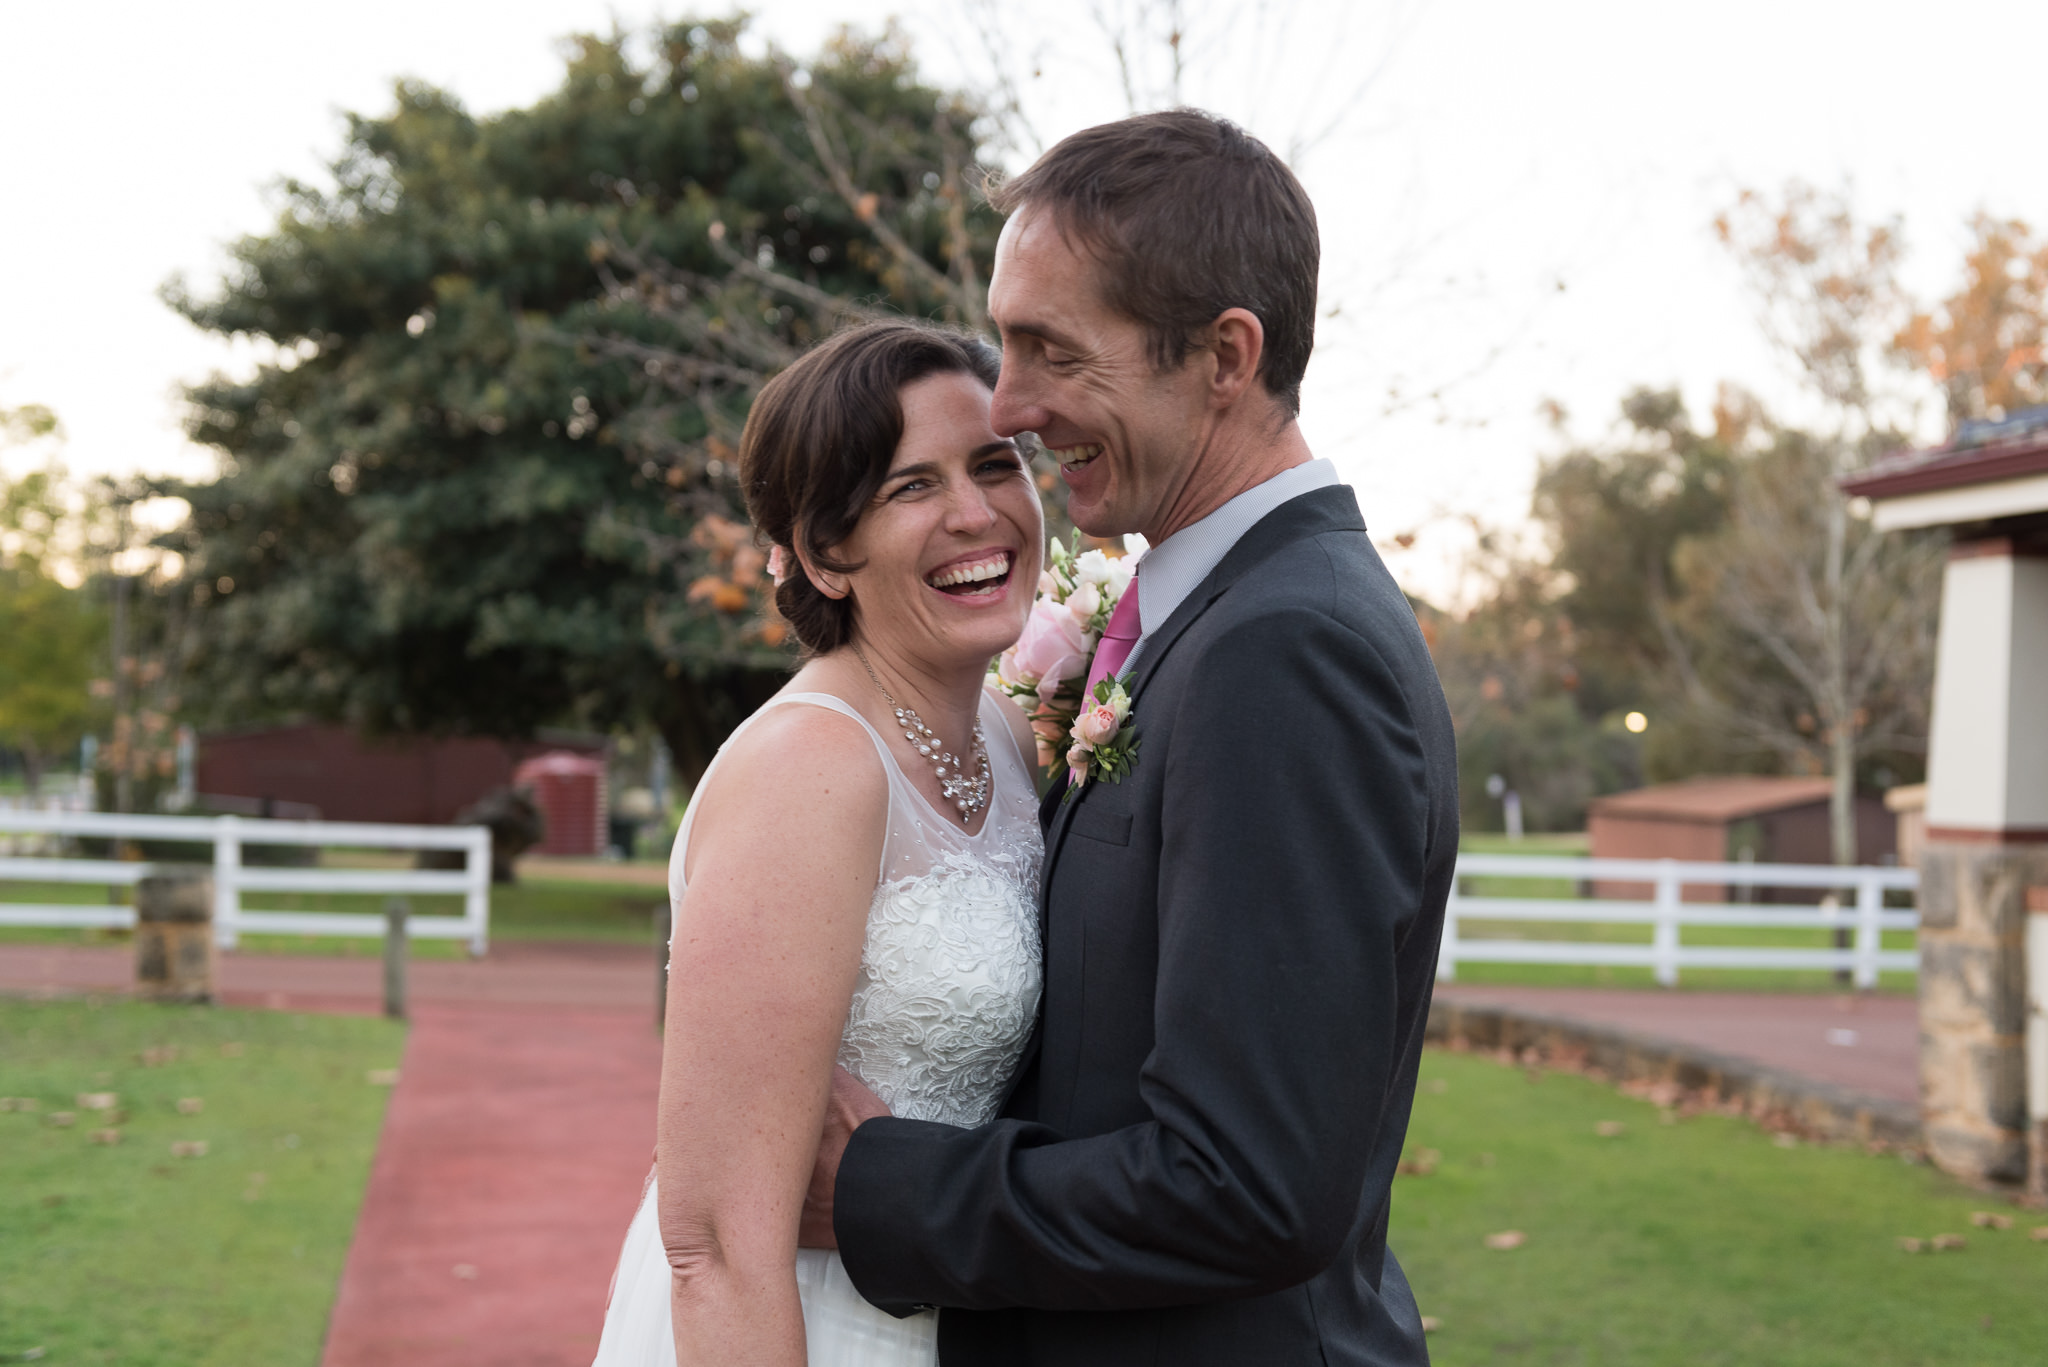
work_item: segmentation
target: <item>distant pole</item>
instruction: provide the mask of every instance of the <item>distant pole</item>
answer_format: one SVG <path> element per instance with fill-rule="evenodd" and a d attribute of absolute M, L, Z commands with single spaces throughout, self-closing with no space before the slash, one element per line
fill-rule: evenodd
<path fill-rule="evenodd" d="M 404 898 L 394 898 L 386 903 L 385 914 L 387 925 L 384 940 L 384 1013 L 387 1018 L 402 1020 L 407 1018 L 407 978 L 409 901 Z"/>
<path fill-rule="evenodd" d="M 656 967 L 655 1020 L 657 1031 L 663 1029 L 665 1021 L 669 962 L 669 944 L 671 933 L 671 910 L 666 900 L 653 912 L 653 921 Z"/>

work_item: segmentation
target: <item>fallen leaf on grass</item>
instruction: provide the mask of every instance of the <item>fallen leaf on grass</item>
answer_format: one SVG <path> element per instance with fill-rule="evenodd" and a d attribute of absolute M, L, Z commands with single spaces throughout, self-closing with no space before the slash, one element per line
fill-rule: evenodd
<path fill-rule="evenodd" d="M 452 1272 L 455 1277 L 462 1280 L 476 1280 L 479 1275 L 479 1270 L 475 1265 L 464 1263 L 453 1266 Z"/>
<path fill-rule="evenodd" d="M 369 1085 L 378 1086 L 395 1086 L 399 1079 L 399 1070 L 393 1069 L 371 1069 L 366 1074 L 366 1080 Z"/>
<path fill-rule="evenodd" d="M 76 1120 L 75 1113 L 68 1111 L 59 1111 L 50 1113 L 47 1123 L 54 1127 L 68 1127 L 74 1124 Z"/>
<path fill-rule="evenodd" d="M 1901 1251 L 1911 1254 L 1917 1254 L 1927 1251 L 1927 1241 L 1920 1238 L 1908 1236 L 1901 1236 L 1896 1241 L 1896 1245 Z"/>
<path fill-rule="evenodd" d="M 201 1113 L 204 1108 L 203 1098 L 195 1097 L 178 1098 L 176 1105 L 178 1113 L 184 1115 L 193 1115 Z"/>
<path fill-rule="evenodd" d="M 1478 1155 L 1477 1160 L 1478 1165 L 1484 1168 L 1490 1168 L 1495 1166 L 1497 1160 L 1494 1154 L 1484 1152 Z"/>
<path fill-rule="evenodd" d="M 1499 1251 L 1509 1251 L 1520 1247 L 1526 1242 L 1527 1234 L 1518 1230 L 1508 1230 L 1485 1236 L 1484 1243 L 1487 1248 Z"/>
<path fill-rule="evenodd" d="M 36 1346 L 23 1351 L 20 1355 L 21 1361 L 38 1361 L 45 1357 L 47 1350 L 41 1346 Z"/>
<path fill-rule="evenodd" d="M 1448 1081 L 1440 1078 L 1428 1079 L 1424 1084 L 1425 1089 L 1432 1094 L 1444 1094 L 1448 1089 Z"/>
<path fill-rule="evenodd" d="M 1779 1148 L 1790 1149 L 1799 1147 L 1800 1141 L 1797 1135 L 1787 1132 L 1780 1132 L 1773 1136 L 1773 1144 Z"/>
<path fill-rule="evenodd" d="M 1429 1316 L 1422 1316 L 1419 1323 L 1425 1334 L 1433 1333 L 1441 1329 L 1441 1322 L 1437 1317 Z"/>
<path fill-rule="evenodd" d="M 267 1174 L 262 1172 L 252 1172 L 249 1177 L 247 1186 L 242 1194 L 242 1199 L 247 1202 L 253 1202 L 259 1199 L 267 1182 Z"/>
<path fill-rule="evenodd" d="M 1936 1251 L 1953 1251 L 1967 1248 L 1967 1240 L 1962 1236 L 1954 1234 L 1936 1234 L 1930 1242 L 1930 1246 Z"/>
<path fill-rule="evenodd" d="M 1987 1211 L 1975 1211 L 1970 1214 L 1970 1221 L 1973 1226 L 1980 1228 L 2003 1230 L 2011 1228 L 2013 1222 L 2011 1216 Z"/>
<path fill-rule="evenodd" d="M 2029 1231 L 2029 1237 L 2034 1241 L 2048 1243 L 2048 1225 L 2035 1227 Z"/>
<path fill-rule="evenodd" d="M 1604 1120 L 1596 1123 L 1595 1132 L 1599 1137 L 1608 1138 L 1618 1137 L 1625 1132 L 1626 1126 L 1624 1122 L 1609 1120 Z"/>
<path fill-rule="evenodd" d="M 1422 1149 L 1412 1158 L 1404 1158 L 1397 1164 L 1397 1171 L 1403 1175 L 1429 1176 L 1435 1172 L 1441 1159 L 1441 1153 L 1435 1149 Z"/>
<path fill-rule="evenodd" d="M 111 1092 L 76 1093 L 75 1103 L 79 1109 L 90 1111 L 105 1111 L 112 1110 L 118 1105 L 118 1094 Z"/>
<path fill-rule="evenodd" d="M 208 1141 L 174 1141 L 169 1148 L 173 1157 L 184 1158 L 204 1157 L 208 1151 Z"/>
<path fill-rule="evenodd" d="M 139 1061 L 146 1067 L 154 1067 L 163 1066 L 175 1061 L 180 1053 L 178 1046 L 172 1045 L 144 1048 L 137 1056 Z"/>
<path fill-rule="evenodd" d="M 121 1139 L 121 1133 L 118 1129 L 104 1128 L 88 1132 L 87 1138 L 89 1143 L 108 1146 L 117 1145 Z"/>

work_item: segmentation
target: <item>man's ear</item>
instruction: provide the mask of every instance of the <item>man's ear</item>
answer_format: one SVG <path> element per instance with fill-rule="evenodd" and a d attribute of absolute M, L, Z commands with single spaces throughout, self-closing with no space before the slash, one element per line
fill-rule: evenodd
<path fill-rule="evenodd" d="M 1220 314 L 1211 326 L 1212 334 L 1210 348 L 1214 357 L 1214 370 L 1210 383 L 1212 399 L 1220 405 L 1232 404 L 1245 395 L 1256 379 L 1263 356 L 1263 326 L 1255 314 L 1245 308 L 1231 308 Z"/>
<path fill-rule="evenodd" d="M 850 583 L 846 574 L 821 569 L 811 555 L 803 537 L 799 535 L 795 539 L 794 549 L 801 571 L 817 590 L 830 599 L 842 600 L 850 594 Z"/>

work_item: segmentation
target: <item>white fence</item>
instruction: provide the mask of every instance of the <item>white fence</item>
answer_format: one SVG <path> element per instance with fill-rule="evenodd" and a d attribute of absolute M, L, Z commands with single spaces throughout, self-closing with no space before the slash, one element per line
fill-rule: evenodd
<path fill-rule="evenodd" d="M 407 927 L 413 937 L 467 940 L 472 953 L 482 955 L 489 945 L 491 835 L 485 826 L 456 827 L 69 812 L 0 811 L 0 834 L 208 843 L 212 846 L 215 939 L 222 948 L 233 948 L 244 932 L 381 938 L 387 923 L 381 914 L 269 910 L 243 906 L 244 893 L 289 892 L 404 895 L 453 894 L 464 897 L 463 916 L 411 916 Z M 405 850 L 442 849 L 463 851 L 466 865 L 458 870 L 249 866 L 242 860 L 245 845 L 336 846 Z M 155 870 L 149 862 L 42 857 L 0 857 L 0 880 L 128 887 Z M 0 902 L 0 926 L 133 927 L 135 916 L 131 906 Z"/>
<path fill-rule="evenodd" d="M 1916 971 L 1917 951 L 1883 949 L 1882 932 L 1916 930 L 1917 911 L 1884 906 L 1887 891 L 1917 891 L 1919 875 L 1915 869 L 1578 858 L 1511 855 L 1463 855 L 1458 862 L 1458 878 L 1448 905 L 1438 971 L 1438 981 L 1453 981 L 1460 962 L 1631 966 L 1651 968 L 1659 985 L 1674 986 L 1684 968 L 1814 969 L 1852 972 L 1857 987 L 1875 987 L 1880 971 Z M 1466 880 L 1478 876 L 1651 884 L 1653 900 L 1476 896 L 1465 891 Z M 1462 932 L 1465 921 L 1649 925 L 1649 943 L 1545 939 L 1472 939 Z M 1687 926 L 1762 929 L 1812 928 L 1854 931 L 1846 948 L 1683 943 L 1681 932 Z M 1690 885 L 1816 889 L 1852 895 L 1848 904 L 1813 906 L 1684 902 L 1681 890 Z"/>

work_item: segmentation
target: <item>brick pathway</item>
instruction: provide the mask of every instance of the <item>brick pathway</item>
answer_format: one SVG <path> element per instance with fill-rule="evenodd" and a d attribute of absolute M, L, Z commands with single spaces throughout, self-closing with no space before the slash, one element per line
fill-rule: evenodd
<path fill-rule="evenodd" d="M 1888 995 L 1812 995 L 1535 987 L 1450 984 L 1436 988 L 1440 997 L 1476 1005 L 1513 1007 L 1624 1028 L 1744 1058 L 1884 1098 L 1918 1104 L 1918 1027 L 1916 998 Z"/>

